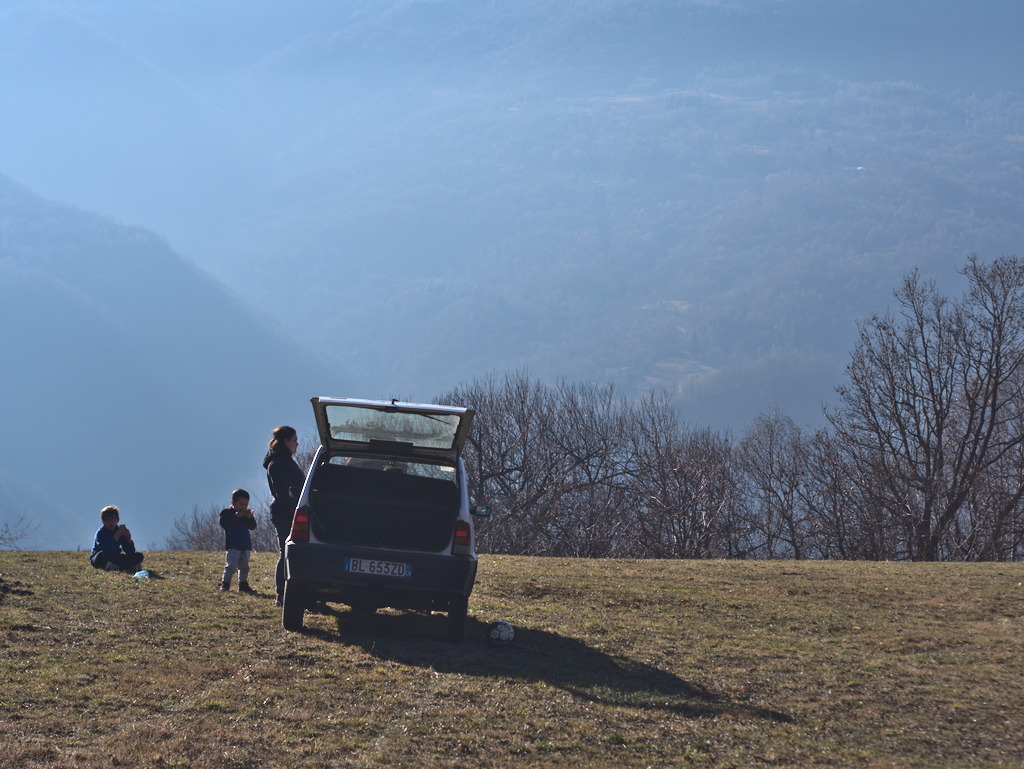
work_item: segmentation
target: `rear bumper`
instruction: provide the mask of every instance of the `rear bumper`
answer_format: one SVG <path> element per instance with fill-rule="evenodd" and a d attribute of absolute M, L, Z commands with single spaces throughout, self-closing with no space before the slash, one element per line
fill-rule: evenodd
<path fill-rule="evenodd" d="M 314 595 L 326 600 L 334 600 L 354 605 L 367 605 L 376 607 L 444 609 L 453 598 L 470 596 L 475 580 L 477 564 L 476 557 L 443 556 L 309 543 L 288 542 L 285 551 L 286 574 L 288 579 L 297 579 L 305 582 Z M 411 568 L 412 577 L 397 577 L 346 572 L 346 561 L 352 559 L 379 560 L 408 564 Z"/>

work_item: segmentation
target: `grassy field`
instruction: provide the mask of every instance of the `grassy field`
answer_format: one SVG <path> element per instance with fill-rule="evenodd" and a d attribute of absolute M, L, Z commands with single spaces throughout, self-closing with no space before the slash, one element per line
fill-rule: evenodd
<path fill-rule="evenodd" d="M 843 766 L 858 767 L 1021 767 L 1024 757 L 1024 565 L 805 562 L 597 561 L 484 556 L 481 562 L 465 645 L 448 645 L 443 615 L 391 612 L 352 617 L 343 606 L 307 616 L 307 633 L 286 633 L 272 599 L 273 555 L 256 554 L 253 583 L 261 596 L 217 592 L 221 553 L 149 553 L 150 580 L 90 569 L 84 553 L 0 552 L 0 767 L 493 767 Z M 482 641 L 487 623 L 500 618 L 517 626 L 515 646 L 492 649 Z"/>

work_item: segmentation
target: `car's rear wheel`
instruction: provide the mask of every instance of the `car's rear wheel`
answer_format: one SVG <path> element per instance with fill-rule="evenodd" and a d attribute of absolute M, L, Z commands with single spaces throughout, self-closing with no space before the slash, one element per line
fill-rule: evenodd
<path fill-rule="evenodd" d="M 295 631 L 302 630 L 304 621 L 306 586 L 303 581 L 295 579 L 288 579 L 285 584 L 283 600 L 282 621 L 283 626 L 286 630 Z"/>
<path fill-rule="evenodd" d="M 465 628 L 468 611 L 468 597 L 462 596 L 451 599 L 449 607 L 447 622 L 447 638 L 448 642 L 456 644 L 460 643 L 464 640 L 465 634 Z"/>

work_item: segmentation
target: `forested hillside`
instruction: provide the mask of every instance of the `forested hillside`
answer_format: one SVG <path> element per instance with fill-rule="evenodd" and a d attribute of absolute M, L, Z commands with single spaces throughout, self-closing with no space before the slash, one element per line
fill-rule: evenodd
<path fill-rule="evenodd" d="M 911 265 L 945 280 L 970 252 L 991 258 L 1019 251 L 1024 196 L 1021 169 L 1021 5 L 991 2 L 965 12 L 957 2 L 707 3 L 611 0 L 589 3 L 451 2 L 311 3 L 298 14 L 269 3 L 183 4 L 172 9 L 121 10 L 84 2 L 75 12 L 24 5 L 0 19 L 11 88 L 0 139 L 20 152 L 0 155 L 0 169 L 48 196 L 149 227 L 263 308 L 288 307 L 275 315 L 329 356 L 352 368 L 358 393 L 424 399 L 479 374 L 527 366 L 546 380 L 616 381 L 631 395 L 662 385 L 678 395 L 689 420 L 738 427 L 775 402 L 802 421 L 819 422 L 855 336 L 855 323 L 890 301 L 889 291 Z"/>
<path fill-rule="evenodd" d="M 389 159 L 368 189 L 362 172 L 314 189 L 325 199 L 308 231 L 292 232 L 287 218 L 259 225 L 237 252 L 267 270 L 285 252 L 303 266 L 283 278 L 283 285 L 312 299 L 301 310 L 325 319 L 312 333 L 346 358 L 367 363 L 374 377 L 429 392 L 487 370 L 527 366 L 548 379 L 618 380 L 631 394 L 659 385 L 679 394 L 692 420 L 742 427 L 741 417 L 778 401 L 802 420 L 820 419 L 820 401 L 830 396 L 855 334 L 855 322 L 891 302 L 891 288 L 914 265 L 948 283 L 954 267 L 973 251 L 989 258 L 1015 252 L 1022 238 L 1021 104 L 938 93 L 908 84 L 853 85 L 803 76 L 782 93 L 783 79 L 706 81 L 698 92 L 578 95 L 569 100 L 473 105 L 495 120 L 486 135 L 449 148 L 433 133 L 394 153 L 371 144 L 371 153 Z M 451 104 L 451 119 L 468 119 L 466 104 Z M 346 329 L 345 343 L 330 345 L 330 331 Z M 326 236 L 333 244 L 323 256 L 318 243 Z"/>
<path fill-rule="evenodd" d="M 262 492 L 262 452 L 273 426 L 290 421 L 310 421 L 305 406 L 311 389 L 343 387 L 342 375 L 323 366 L 267 317 L 260 317 L 150 233 L 40 199 L 0 177 L 0 359 L 6 361 L 0 391 L 5 405 L 5 439 L 0 454 L 0 523 L 24 518 L 30 529 L 22 546 L 64 549 L 91 546 L 101 506 L 117 503 L 142 548 L 164 536 L 174 518 L 191 507 L 229 498 L 232 488 L 259 480 L 253 494 Z"/>
<path fill-rule="evenodd" d="M 86 2 L 75 12 L 21 5 L 0 21 L 12 91 L 0 140 L 20 153 L 0 156 L 0 168 L 44 194 L 151 228 L 261 307 L 268 307 L 325 355 L 350 367 L 359 394 L 425 399 L 482 373 L 528 367 L 545 380 L 615 381 L 631 395 L 661 386 L 676 394 L 689 420 L 741 429 L 756 412 L 777 403 L 799 420 L 819 423 L 855 336 L 855 322 L 891 301 L 890 289 L 912 265 L 945 281 L 970 252 L 989 259 L 1019 251 L 1024 200 L 1020 85 L 1022 5 L 988 2 L 966 12 L 957 2 L 668 2 L 450 2 L 308 3 L 299 14 L 267 2 L 120 10 Z"/>

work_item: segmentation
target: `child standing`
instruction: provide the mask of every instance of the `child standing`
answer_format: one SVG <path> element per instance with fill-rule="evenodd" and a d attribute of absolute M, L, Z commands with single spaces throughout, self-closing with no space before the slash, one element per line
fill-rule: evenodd
<path fill-rule="evenodd" d="M 237 489 L 232 493 L 231 506 L 220 513 L 220 524 L 226 531 L 226 560 L 220 590 L 225 591 L 229 590 L 232 576 L 237 570 L 239 577 L 238 591 L 246 593 L 256 593 L 248 584 L 249 564 L 252 546 L 250 532 L 257 527 L 252 510 L 248 508 L 250 496 L 245 489 Z"/>
<path fill-rule="evenodd" d="M 96 534 L 90 558 L 90 562 L 95 568 L 136 572 L 139 568 L 144 556 L 136 550 L 129 529 L 119 523 L 119 509 L 115 506 L 106 506 L 101 511 L 101 519 L 102 525 Z"/>

